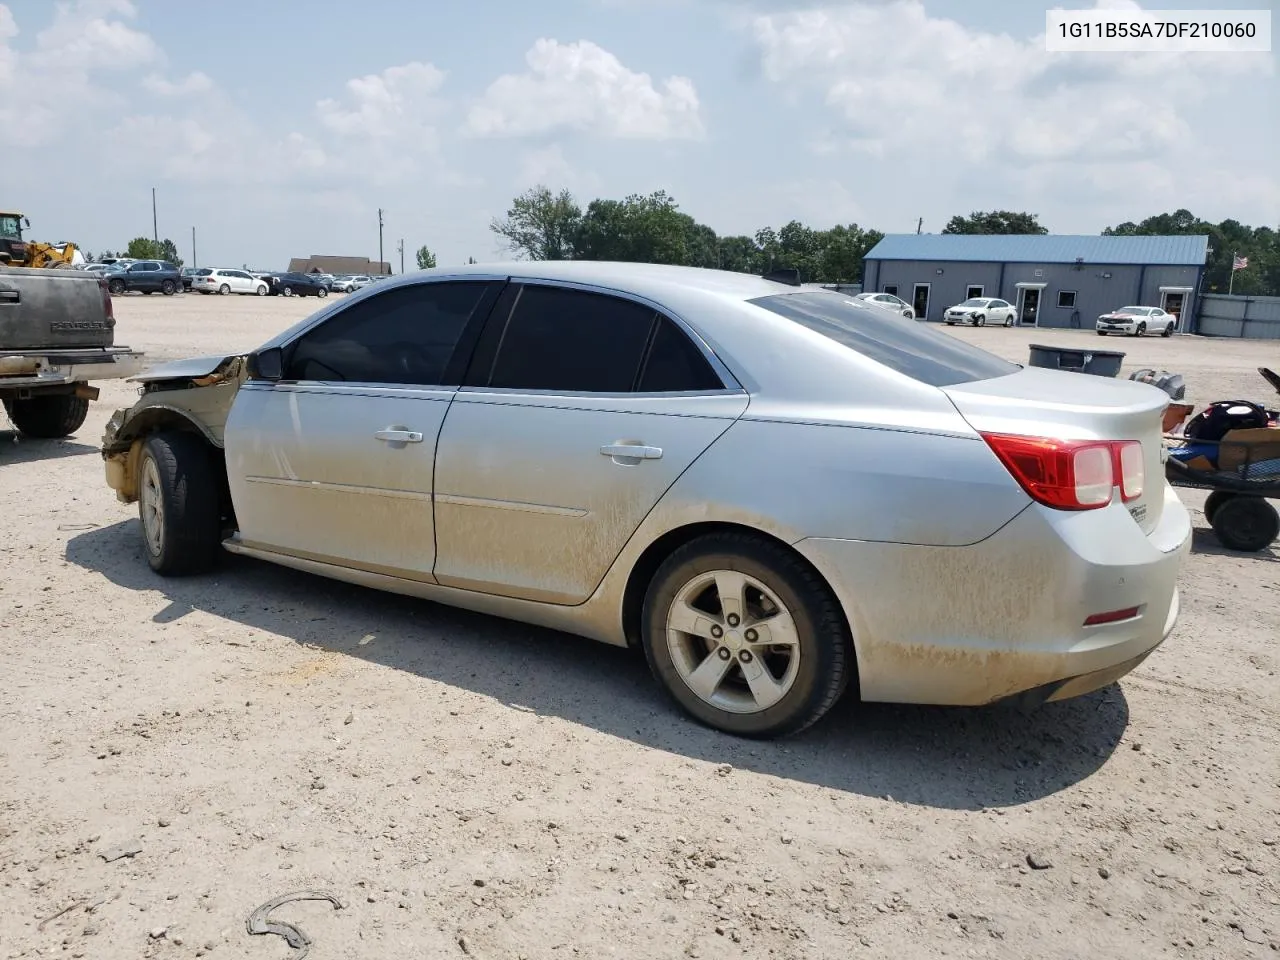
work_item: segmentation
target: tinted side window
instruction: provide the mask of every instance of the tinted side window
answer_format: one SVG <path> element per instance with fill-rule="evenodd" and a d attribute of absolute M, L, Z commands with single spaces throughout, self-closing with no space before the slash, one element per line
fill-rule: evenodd
<path fill-rule="evenodd" d="M 503 332 L 488 384 L 494 388 L 612 393 L 633 391 L 655 316 L 655 310 L 629 300 L 587 292 L 531 284 L 522 289 Z"/>
<path fill-rule="evenodd" d="M 684 332 L 666 317 L 659 317 L 656 331 L 642 370 L 638 388 L 640 392 L 702 391 L 723 389 L 723 383 L 703 355 Z"/>
<path fill-rule="evenodd" d="M 947 335 L 929 326 L 880 309 L 864 307 L 840 294 L 823 292 L 775 295 L 749 301 L 831 339 L 891 369 L 925 383 L 939 387 L 1009 375 L 1022 368 L 988 352 Z"/>
<path fill-rule="evenodd" d="M 300 339 L 290 351 L 284 379 L 436 385 L 442 383 L 450 359 L 468 321 L 490 286 L 484 282 L 448 282 L 392 288 L 343 310 Z"/>

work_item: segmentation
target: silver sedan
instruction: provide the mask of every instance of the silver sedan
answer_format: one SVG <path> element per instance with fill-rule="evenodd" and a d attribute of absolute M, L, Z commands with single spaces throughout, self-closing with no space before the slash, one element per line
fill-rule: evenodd
<path fill-rule="evenodd" d="M 1012 698 L 1030 704 L 1082 695 L 1131 671 L 1171 632 L 1179 610 L 1175 580 L 1191 534 L 1188 514 L 1162 476 L 1161 416 L 1168 396 L 1150 385 L 1023 367 L 849 297 L 740 274 L 651 265 L 573 262 L 510 264 L 427 271 L 381 282 L 326 307 L 250 354 L 197 358 L 148 371 L 138 403 L 112 417 L 103 444 L 108 482 L 123 502 L 138 502 L 147 560 L 162 576 L 206 572 L 225 550 L 344 580 L 638 647 L 673 700 L 698 720 L 733 734 L 762 737 L 796 733 L 818 720 L 850 686 L 862 700 L 978 705 Z"/>

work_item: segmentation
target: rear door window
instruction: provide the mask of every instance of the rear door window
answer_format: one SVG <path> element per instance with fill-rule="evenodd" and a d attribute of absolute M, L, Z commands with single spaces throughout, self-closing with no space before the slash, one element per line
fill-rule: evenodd
<path fill-rule="evenodd" d="M 864 306 L 842 294 L 814 291 L 763 297 L 749 302 L 829 338 L 891 369 L 921 382 L 940 387 L 1004 376 L 1019 371 L 1021 367 L 946 334 L 924 323 L 905 319 L 896 314 Z"/>

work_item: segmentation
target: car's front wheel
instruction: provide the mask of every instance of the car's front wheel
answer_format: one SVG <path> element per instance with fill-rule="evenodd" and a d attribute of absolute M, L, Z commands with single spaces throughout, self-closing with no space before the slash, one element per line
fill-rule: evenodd
<path fill-rule="evenodd" d="M 208 447 L 201 438 L 189 433 L 160 433 L 149 437 L 144 444 L 139 464 L 139 511 L 148 563 L 159 574 L 169 576 L 197 573 L 210 569 L 217 560 L 221 537 L 219 498 L 220 485 L 214 462 Z"/>
<path fill-rule="evenodd" d="M 256 291 L 256 295 L 261 297 L 268 295 L 269 290 L 265 284 L 257 285 Z"/>
<path fill-rule="evenodd" d="M 976 326 L 985 326 L 985 317 L 982 315 L 976 315 L 973 320 L 973 324 Z"/>
<path fill-rule="evenodd" d="M 1135 335 L 1140 337 L 1145 336 L 1146 332 L 1147 326 L 1145 322 L 1139 322 L 1136 327 L 1135 331 Z"/>
<path fill-rule="evenodd" d="M 325 287 L 320 287 L 317 291 L 317 297 L 324 298 L 328 296 L 328 291 Z"/>
<path fill-rule="evenodd" d="M 671 696 L 686 712 L 709 726 L 739 736 L 762 738 L 795 734 L 819 720 L 841 696 L 854 669 L 852 646 L 837 600 L 815 571 L 783 546 L 747 534 L 725 533 L 700 537 L 677 550 L 661 565 L 648 589 L 642 614 L 642 641 L 649 666 Z"/>
<path fill-rule="evenodd" d="M 294 295 L 293 292 L 292 287 L 286 285 L 283 289 L 283 294 L 287 297 L 291 297 Z"/>

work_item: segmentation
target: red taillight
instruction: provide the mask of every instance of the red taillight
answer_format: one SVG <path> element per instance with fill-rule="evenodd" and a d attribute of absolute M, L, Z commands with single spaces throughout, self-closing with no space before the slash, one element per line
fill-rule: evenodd
<path fill-rule="evenodd" d="M 100 277 L 98 280 L 99 285 L 104 307 L 105 317 L 108 320 L 114 320 L 113 303 L 113 299 L 111 296 L 108 283 L 105 279 Z"/>
<path fill-rule="evenodd" d="M 1121 489 L 1122 500 L 1128 502 L 1141 497 L 1144 491 L 1145 475 L 1145 462 L 1141 443 L 1134 441 L 1125 441 L 1114 444 L 1115 452 L 1115 470 Z"/>
<path fill-rule="evenodd" d="M 1003 464 L 1032 498 L 1054 508 L 1070 510 L 1086 510 L 1104 507 L 1112 502 L 1115 484 L 1121 483 L 1123 500 L 1129 501 L 1142 495 L 1144 470 L 1141 444 L 1136 441 L 1078 441 L 987 433 L 982 436 Z"/>

